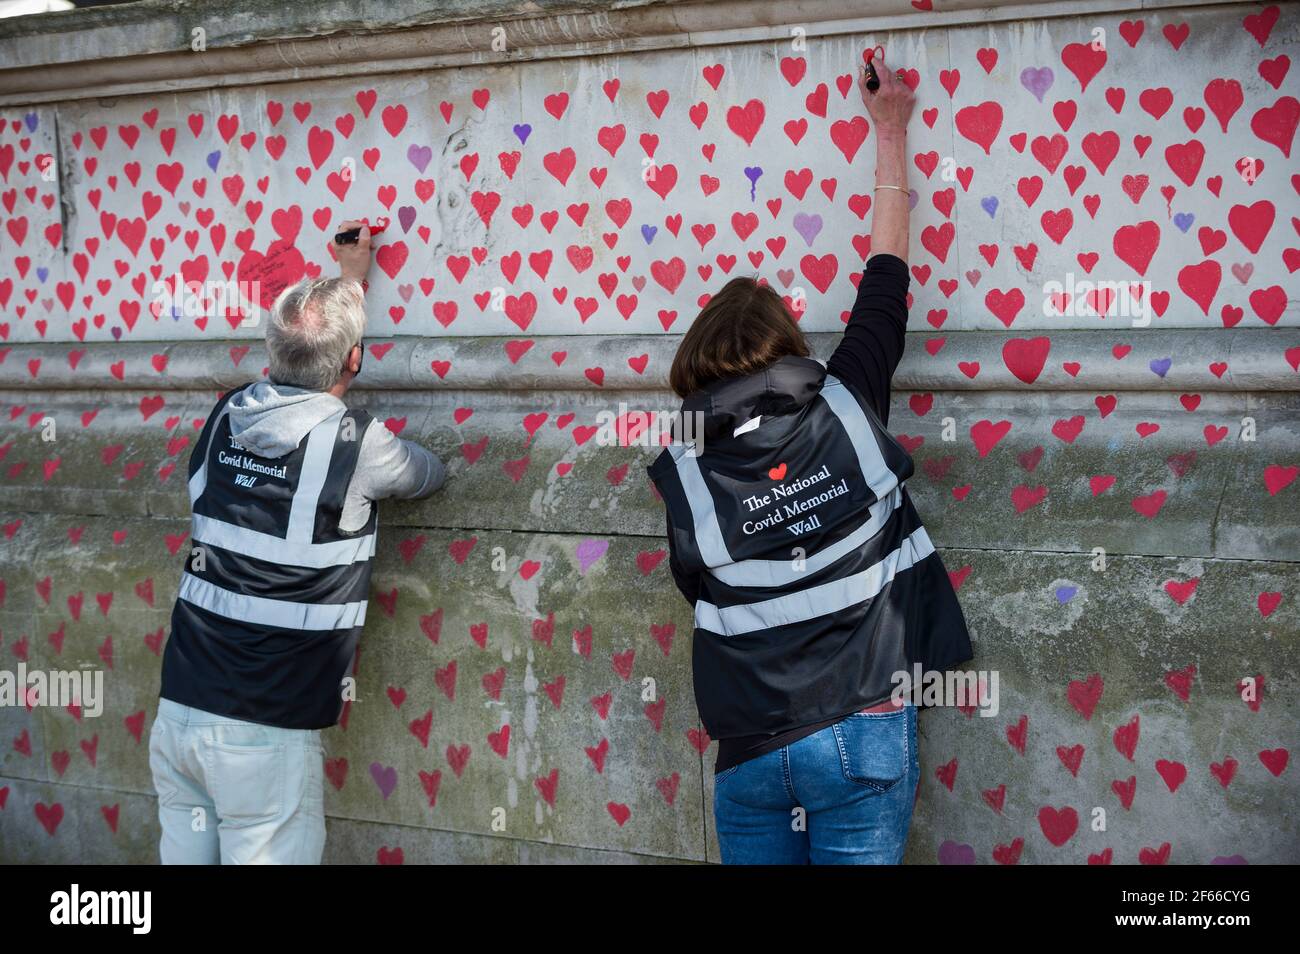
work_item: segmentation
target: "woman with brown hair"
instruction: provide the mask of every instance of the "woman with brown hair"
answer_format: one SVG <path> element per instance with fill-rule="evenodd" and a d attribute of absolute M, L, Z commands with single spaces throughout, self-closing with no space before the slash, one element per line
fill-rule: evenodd
<path fill-rule="evenodd" d="M 695 609 L 692 671 L 701 722 L 719 745 L 714 780 L 715 816 L 723 863 L 899 863 L 903 854 L 919 777 L 915 705 L 896 690 L 899 672 L 946 670 L 972 657 L 966 625 L 949 578 L 903 485 L 913 472 L 912 459 L 887 430 L 891 377 L 902 355 L 907 317 L 909 196 L 906 181 L 906 126 L 915 104 L 911 91 L 880 59 L 879 89 L 869 90 L 865 71 L 858 83 L 878 139 L 871 253 L 844 336 L 826 366 L 812 358 L 802 332 L 774 290 L 750 278 L 736 278 L 709 300 L 682 340 L 669 376 L 695 439 L 667 447 L 648 470 L 666 502 L 670 563 L 676 584 Z"/>

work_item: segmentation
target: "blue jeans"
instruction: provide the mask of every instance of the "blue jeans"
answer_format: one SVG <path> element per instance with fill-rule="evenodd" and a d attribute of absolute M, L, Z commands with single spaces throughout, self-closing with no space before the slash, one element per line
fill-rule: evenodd
<path fill-rule="evenodd" d="M 715 774 L 714 809 L 723 864 L 899 864 L 903 856 L 920 775 L 917 747 L 917 708 L 910 703 L 896 712 L 856 713 L 831 726 L 788 745 Z"/>

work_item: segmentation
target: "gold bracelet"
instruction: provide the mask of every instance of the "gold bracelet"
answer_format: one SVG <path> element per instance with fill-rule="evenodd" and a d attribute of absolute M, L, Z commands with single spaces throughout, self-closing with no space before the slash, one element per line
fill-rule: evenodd
<path fill-rule="evenodd" d="M 874 188 L 877 190 L 882 189 L 891 189 L 909 194 L 910 196 L 910 190 L 905 188 L 891 185 L 878 185 Z"/>

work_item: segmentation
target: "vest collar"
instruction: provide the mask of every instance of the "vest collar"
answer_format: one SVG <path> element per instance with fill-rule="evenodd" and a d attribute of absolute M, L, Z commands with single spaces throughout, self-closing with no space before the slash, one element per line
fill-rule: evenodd
<path fill-rule="evenodd" d="M 779 359 L 762 371 L 750 375 L 717 381 L 683 400 L 682 414 L 699 413 L 703 415 L 703 431 L 706 439 L 730 438 L 736 428 L 758 415 L 776 415 L 793 413 L 812 401 L 821 390 L 827 369 L 815 359 L 788 355 Z"/>

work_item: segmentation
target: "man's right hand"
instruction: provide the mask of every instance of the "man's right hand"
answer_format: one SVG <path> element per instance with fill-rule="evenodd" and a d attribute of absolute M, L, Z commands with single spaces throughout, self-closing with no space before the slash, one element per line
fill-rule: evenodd
<path fill-rule="evenodd" d="M 334 250 L 340 269 L 340 276 L 345 279 L 351 279 L 364 284 L 371 262 L 371 236 L 369 227 L 359 220 L 348 220 L 339 225 L 339 232 L 360 228 L 358 240 L 353 244 L 342 245 L 334 244 Z"/>

